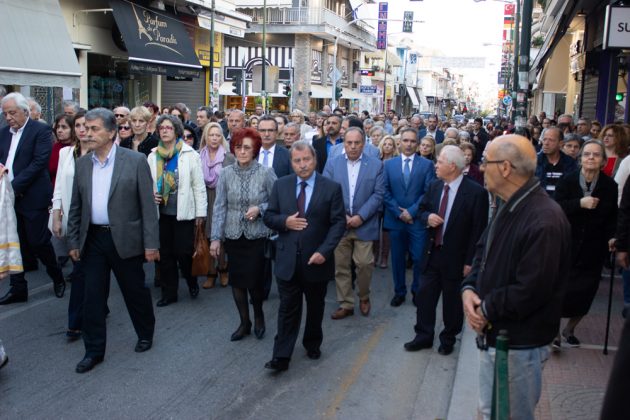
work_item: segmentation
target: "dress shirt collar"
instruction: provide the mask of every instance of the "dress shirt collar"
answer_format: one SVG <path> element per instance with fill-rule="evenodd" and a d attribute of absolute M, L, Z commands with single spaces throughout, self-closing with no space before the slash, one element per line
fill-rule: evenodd
<path fill-rule="evenodd" d="M 28 123 L 30 119 L 28 116 L 23 126 L 16 130 L 15 129 L 11 127 L 10 130 L 10 132 L 14 135 L 18 133 L 22 133 L 25 127 Z"/>
<path fill-rule="evenodd" d="M 107 167 L 110 163 L 113 164 L 115 159 L 116 148 L 117 148 L 115 142 L 112 146 L 104 163 L 101 163 L 96 155 L 96 153 L 92 152 L 92 156 L 91 156 L 93 164 L 97 165 L 101 168 L 103 168 Z"/>
<path fill-rule="evenodd" d="M 306 181 L 307 185 L 308 186 L 312 188 L 314 187 L 314 184 L 316 176 L 316 171 L 314 171 L 310 177 L 308 179 L 304 180 L 298 176 L 297 177 L 296 184 L 299 188 L 301 182 L 304 181 Z"/>
<path fill-rule="evenodd" d="M 457 178 L 449 183 L 445 182 L 444 183 L 444 184 L 449 186 L 449 190 L 453 193 L 456 194 L 460 186 L 463 179 L 464 174 L 460 174 Z"/>

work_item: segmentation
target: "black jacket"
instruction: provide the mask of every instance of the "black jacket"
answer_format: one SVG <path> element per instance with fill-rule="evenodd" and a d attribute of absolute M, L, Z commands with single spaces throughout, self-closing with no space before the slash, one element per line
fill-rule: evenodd
<path fill-rule="evenodd" d="M 151 153 L 152 149 L 158 146 L 158 139 L 157 135 L 153 134 L 149 134 L 138 146 L 138 152 L 145 154 L 146 157 Z M 128 149 L 132 149 L 133 139 L 136 136 L 132 136 L 120 142 L 120 146 Z"/>
<path fill-rule="evenodd" d="M 507 330 L 510 348 L 534 348 L 549 344 L 556 336 L 559 329 L 561 309 L 570 267 L 570 225 L 560 206 L 541 188 L 538 179 L 532 178 L 503 205 L 484 233 L 478 245 L 471 274 L 463 281 L 463 289 L 473 289 L 482 301 L 482 310 L 489 322 L 486 334 L 488 344 L 494 347 L 499 330 Z"/>

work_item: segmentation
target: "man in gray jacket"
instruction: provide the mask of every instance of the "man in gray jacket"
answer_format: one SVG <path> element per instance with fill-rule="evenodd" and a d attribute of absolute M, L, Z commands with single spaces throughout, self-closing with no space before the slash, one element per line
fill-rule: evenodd
<path fill-rule="evenodd" d="M 67 232 L 69 254 L 74 261 L 80 261 L 85 275 L 85 287 L 83 335 L 86 352 L 85 357 L 76 367 L 77 374 L 87 372 L 104 359 L 106 341 L 105 309 L 110 271 L 114 272 L 128 309 L 138 340 L 135 351 L 143 352 L 151 348 L 155 322 L 150 292 L 144 282 L 143 262 L 159 260 L 159 236 L 157 212 L 152 193 L 153 184 L 148 164 L 144 155 L 116 146 L 114 142 L 117 127 L 114 115 L 111 111 L 97 107 L 85 115 L 88 143 L 92 152 L 77 160 Z"/>

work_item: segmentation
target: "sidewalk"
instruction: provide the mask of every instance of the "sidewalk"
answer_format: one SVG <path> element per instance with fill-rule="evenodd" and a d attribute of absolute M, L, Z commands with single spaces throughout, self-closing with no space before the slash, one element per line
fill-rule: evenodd
<path fill-rule="evenodd" d="M 623 306 L 622 283 L 619 274 L 615 277 L 608 350 L 608 355 L 604 355 L 603 351 L 610 280 L 609 272 L 605 269 L 599 289 L 589 313 L 577 327 L 575 334 L 583 344 L 578 348 L 563 348 L 561 353 L 551 354 L 543 372 L 543 384 L 542 395 L 536 411 L 536 419 L 544 420 L 577 419 L 595 419 L 599 417 L 608 379 L 616 353 L 616 348 L 623 325 L 623 320 L 620 314 Z M 463 334 L 451 401 L 447 419 L 476 419 L 478 383 L 478 356 L 474 340 L 476 335 L 470 328 L 466 327 Z"/>

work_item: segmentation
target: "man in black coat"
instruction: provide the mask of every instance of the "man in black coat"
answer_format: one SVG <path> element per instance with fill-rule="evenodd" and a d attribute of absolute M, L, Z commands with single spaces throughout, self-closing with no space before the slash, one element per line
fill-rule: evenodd
<path fill-rule="evenodd" d="M 437 304 L 441 293 L 443 298 L 442 308 L 444 328 L 440 334 L 440 344 L 438 352 L 443 355 L 449 355 L 453 350 L 456 335 L 462 331 L 463 313 L 460 295 L 461 282 L 470 271 L 475 251 L 475 246 L 487 223 L 488 207 L 488 196 L 486 191 L 469 177 L 463 176 L 462 172 L 466 164 L 464 152 L 456 146 L 443 146 L 436 165 L 436 173 L 439 179 L 433 182 L 423 197 L 419 211 L 422 222 L 429 227 L 429 237 L 425 246 L 425 254 L 418 292 L 415 296 L 417 319 L 415 327 L 416 337 L 404 346 L 408 351 L 415 351 L 433 346 Z"/>
<path fill-rule="evenodd" d="M 52 196 L 52 186 L 48 171 L 48 164 L 52 148 L 53 138 L 52 129 L 47 125 L 29 118 L 29 105 L 25 97 L 19 93 L 11 93 L 1 100 L 2 111 L 6 118 L 8 125 L 0 130 L 0 163 L 6 167 L 15 195 L 15 207 L 18 235 L 22 249 L 28 247 L 46 267 L 47 274 L 52 278 L 55 295 L 62 298 L 65 290 L 65 282 L 51 243 L 51 234 L 47 227 L 48 223 L 48 209 Z M 8 293 L 0 299 L 0 305 L 28 301 L 28 286 L 23 272 L 11 275 L 10 281 L 11 287 Z"/>
<path fill-rule="evenodd" d="M 315 172 L 317 161 L 315 150 L 307 142 L 299 141 L 293 144 L 291 151 L 291 162 L 295 174 L 278 179 L 274 185 L 268 207 L 263 216 L 265 224 L 279 234 L 276 246 L 275 272 L 280 296 L 278 320 L 278 331 L 274 341 L 273 358 L 264 367 L 277 371 L 287 370 L 299 331 L 302 314 L 303 294 L 307 305 L 306 323 L 302 342 L 310 359 L 319 359 L 321 354 L 320 347 L 323 339 L 322 322 L 328 281 L 334 279 L 335 272 L 334 251 L 345 230 L 346 221 L 341 186 Z"/>
<path fill-rule="evenodd" d="M 343 142 L 343 138 L 341 134 L 341 126 L 343 121 L 343 117 L 333 114 L 328 116 L 324 123 L 324 131 L 327 135 L 313 140 L 313 148 L 315 149 L 317 156 L 317 172 L 322 173 L 326 164 L 329 155 L 330 149 L 334 146 Z"/>

